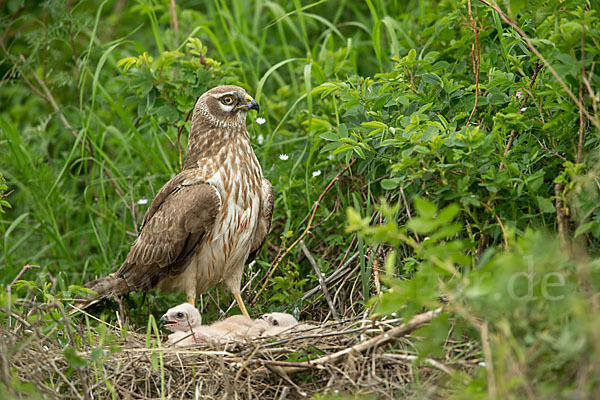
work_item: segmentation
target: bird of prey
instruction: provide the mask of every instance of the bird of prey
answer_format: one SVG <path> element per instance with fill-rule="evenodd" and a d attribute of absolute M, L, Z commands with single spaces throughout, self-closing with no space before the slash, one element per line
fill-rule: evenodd
<path fill-rule="evenodd" d="M 261 167 L 252 148 L 246 126 L 246 116 L 249 110 L 260 111 L 257 102 L 241 88 L 236 86 L 219 86 L 204 93 L 197 101 L 194 108 L 183 170 L 164 185 L 153 200 L 143 219 L 139 235 L 133 243 L 126 259 L 117 272 L 87 284 L 98 295 L 90 297 L 87 305 L 105 297 L 122 295 L 131 291 L 158 288 L 167 292 L 185 292 L 189 303 L 194 304 L 197 296 L 222 281 L 231 292 L 244 315 L 249 316 L 241 297 L 240 289 L 244 265 L 253 261 L 263 246 L 271 224 L 273 208 L 273 191 L 271 183 L 263 177 Z"/>

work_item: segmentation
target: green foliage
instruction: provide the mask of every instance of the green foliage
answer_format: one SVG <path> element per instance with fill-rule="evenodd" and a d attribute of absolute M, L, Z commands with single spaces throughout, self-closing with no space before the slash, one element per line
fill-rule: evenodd
<path fill-rule="evenodd" d="M 409 261 L 396 259 L 396 252 L 389 252 L 386 261 L 385 291 L 377 298 L 375 312 L 383 314 L 400 312 L 407 318 L 424 308 L 436 308 L 445 302 L 445 309 L 436 322 L 418 331 L 428 339 L 417 346 L 422 358 L 431 353 L 436 354 L 449 335 L 465 332 L 478 337 L 485 324 L 488 330 L 492 356 L 485 355 L 485 362 L 493 365 L 492 372 L 499 398 L 516 398 L 526 390 L 539 394 L 552 393 L 566 398 L 587 392 L 599 384 L 597 375 L 582 385 L 571 378 L 586 370 L 597 370 L 600 347 L 596 339 L 596 328 L 600 322 L 595 297 L 600 289 L 600 264 L 597 259 L 570 260 L 556 240 L 530 230 L 512 243 L 510 251 L 490 247 L 475 268 L 470 269 L 464 240 L 454 239 L 459 226 L 445 230 L 458 211 L 454 204 L 438 211 L 432 203 L 417 198 L 414 206 L 420 214 L 404 226 L 397 226 L 392 222 L 372 227 L 352 209 L 348 210 L 349 230 L 356 231 L 375 243 L 385 242 L 396 247 L 402 242 L 414 247 L 414 258 Z M 459 377 L 451 384 L 462 392 L 486 392 L 490 376 L 482 373 L 469 378 Z M 419 243 L 409 237 L 410 231 L 423 235 L 437 233 Z M 382 205 L 381 209 L 387 220 L 393 221 L 393 210 Z M 410 279 L 396 277 L 404 274 L 409 267 L 411 273 Z M 513 376 L 516 369 L 527 371 L 527 375 Z M 537 377 L 534 383 L 531 376 Z"/>

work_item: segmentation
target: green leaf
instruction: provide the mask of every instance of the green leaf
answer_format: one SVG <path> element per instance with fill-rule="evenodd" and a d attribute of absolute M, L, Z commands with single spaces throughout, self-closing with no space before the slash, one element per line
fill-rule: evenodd
<path fill-rule="evenodd" d="M 179 113 L 177 109 L 173 106 L 169 104 L 164 104 L 166 105 L 163 105 L 157 109 L 157 114 L 162 117 L 166 119 L 167 119 L 168 122 L 173 123 L 179 120 Z"/>
<path fill-rule="evenodd" d="M 429 218 L 433 218 L 437 210 L 437 208 L 435 204 L 429 201 L 422 198 L 416 198 L 414 201 L 414 206 L 418 213 L 422 217 Z"/>
<path fill-rule="evenodd" d="M 554 213 L 557 211 L 556 210 L 551 200 L 544 198 L 541 196 L 536 196 L 537 201 L 540 209 L 543 213 Z"/>

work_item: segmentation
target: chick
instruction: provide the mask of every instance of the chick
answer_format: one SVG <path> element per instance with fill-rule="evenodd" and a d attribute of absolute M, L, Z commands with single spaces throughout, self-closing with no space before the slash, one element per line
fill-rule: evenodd
<path fill-rule="evenodd" d="M 189 303 L 184 303 L 170 309 L 161 317 L 159 321 L 164 327 L 172 332 L 168 337 L 168 343 L 180 346 L 184 346 L 214 340 L 218 340 L 223 334 L 223 332 L 208 326 L 201 325 L 201 316 L 199 312 L 194 306 Z"/>
<path fill-rule="evenodd" d="M 265 314 L 255 320 L 252 325 L 248 330 L 246 335 L 247 337 L 268 336 L 273 336 L 282 333 L 286 333 L 315 327 L 314 325 L 299 323 L 291 314 L 279 312 L 273 312 L 275 313 Z"/>
<path fill-rule="evenodd" d="M 168 343 L 184 346 L 193 344 L 211 342 L 221 342 L 237 338 L 244 335 L 245 333 L 252 324 L 252 320 L 242 315 L 235 315 L 207 326 L 201 324 L 201 316 L 198 310 L 192 305 L 188 303 L 184 303 L 168 310 L 159 321 L 164 324 L 166 328 L 173 332 L 168 338 Z"/>

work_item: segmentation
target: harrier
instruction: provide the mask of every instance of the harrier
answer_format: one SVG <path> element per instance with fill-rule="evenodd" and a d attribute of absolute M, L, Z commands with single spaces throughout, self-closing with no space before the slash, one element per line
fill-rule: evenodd
<path fill-rule="evenodd" d="M 261 167 L 252 148 L 246 126 L 246 116 L 249 110 L 260 110 L 257 102 L 241 88 L 236 86 L 219 86 L 208 91 L 197 100 L 193 113 L 184 167 L 182 171 L 164 185 L 153 200 L 144 217 L 138 237 L 133 243 L 126 259 L 118 271 L 85 285 L 97 293 L 86 305 L 106 297 L 122 295 L 131 291 L 158 288 L 167 292 L 185 292 L 189 303 L 195 304 L 196 296 L 222 281 L 231 292 L 244 315 L 249 316 L 242 300 L 240 290 L 244 265 L 253 261 L 262 247 L 270 228 L 273 208 L 273 191 L 271 183 L 263 177 Z"/>

